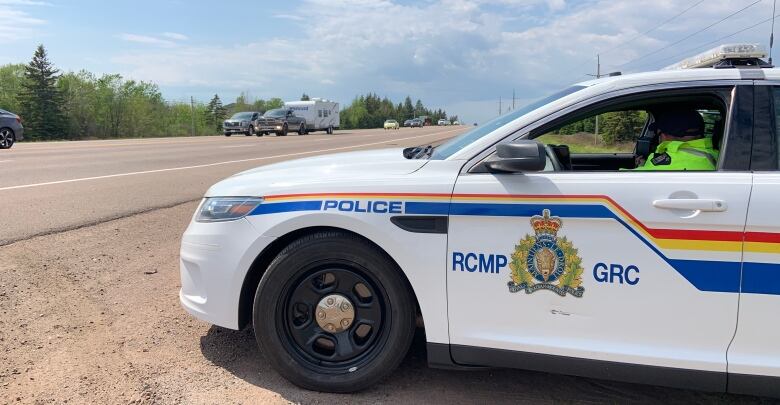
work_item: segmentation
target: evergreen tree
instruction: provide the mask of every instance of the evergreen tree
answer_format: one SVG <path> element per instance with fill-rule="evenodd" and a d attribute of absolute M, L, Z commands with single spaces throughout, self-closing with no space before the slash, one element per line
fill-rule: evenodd
<path fill-rule="evenodd" d="M 216 93 L 207 106 L 207 111 L 208 121 L 217 132 L 221 130 L 223 121 L 227 118 L 227 109 L 223 105 L 219 97 Z"/>
<path fill-rule="evenodd" d="M 25 69 L 24 75 L 25 79 L 22 83 L 22 88 L 19 95 L 19 102 L 27 133 L 31 139 L 52 139 L 62 137 L 65 122 L 61 108 L 62 100 L 57 84 L 58 76 L 58 71 L 49 60 L 45 48 L 39 44 L 32 59 Z"/>
<path fill-rule="evenodd" d="M 426 116 L 430 116 L 431 114 L 427 111 L 422 102 L 418 99 L 415 104 L 414 109 L 414 116 L 417 117 L 425 115 Z"/>
<path fill-rule="evenodd" d="M 415 117 L 414 105 L 412 103 L 412 99 L 408 96 L 404 99 L 403 106 L 403 118 L 406 119 L 411 119 Z"/>
<path fill-rule="evenodd" d="M 304 93 L 303 93 L 300 99 L 302 101 L 310 101 L 310 98 L 308 94 Z"/>

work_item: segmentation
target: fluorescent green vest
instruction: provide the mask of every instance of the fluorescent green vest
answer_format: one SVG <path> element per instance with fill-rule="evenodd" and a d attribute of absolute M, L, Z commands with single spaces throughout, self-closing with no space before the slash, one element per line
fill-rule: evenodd
<path fill-rule="evenodd" d="M 703 138 L 690 141 L 666 141 L 659 144 L 655 152 L 648 157 L 644 165 L 634 170 L 651 170 L 655 171 L 668 170 L 674 171 L 689 170 L 716 170 L 719 153 L 713 146 L 711 138 Z"/>

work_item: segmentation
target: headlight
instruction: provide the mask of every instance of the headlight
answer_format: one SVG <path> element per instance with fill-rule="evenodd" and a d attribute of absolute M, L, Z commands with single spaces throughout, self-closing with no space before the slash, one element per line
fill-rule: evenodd
<path fill-rule="evenodd" d="M 197 222 L 214 222 L 236 220 L 246 216 L 263 201 L 263 197 L 215 197 L 211 198 L 206 198 L 199 208 L 196 218 Z"/>

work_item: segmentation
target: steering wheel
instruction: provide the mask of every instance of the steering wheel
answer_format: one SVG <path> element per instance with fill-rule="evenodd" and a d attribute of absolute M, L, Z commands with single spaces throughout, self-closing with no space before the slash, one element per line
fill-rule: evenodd
<path fill-rule="evenodd" d="M 544 147 L 546 153 L 547 163 L 544 170 L 545 172 L 549 171 L 553 171 L 555 172 L 564 170 L 563 166 L 560 161 L 556 153 L 549 145 L 545 144 Z"/>

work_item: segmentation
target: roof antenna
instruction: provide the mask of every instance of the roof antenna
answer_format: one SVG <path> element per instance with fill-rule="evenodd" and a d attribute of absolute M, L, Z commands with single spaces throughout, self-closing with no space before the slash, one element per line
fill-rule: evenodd
<path fill-rule="evenodd" d="M 773 38 L 774 30 L 774 25 L 776 17 L 776 4 L 777 0 L 774 0 L 773 5 L 773 12 L 772 25 L 770 37 L 769 48 L 769 57 L 768 61 L 771 66 L 772 64 L 772 56 L 773 42 L 774 36 Z"/>

